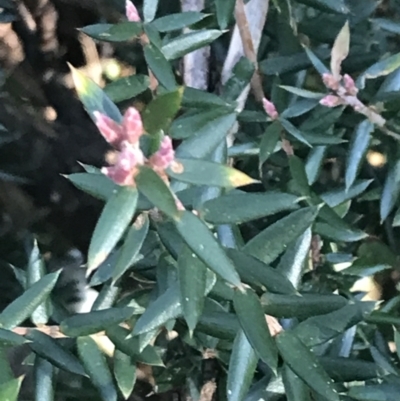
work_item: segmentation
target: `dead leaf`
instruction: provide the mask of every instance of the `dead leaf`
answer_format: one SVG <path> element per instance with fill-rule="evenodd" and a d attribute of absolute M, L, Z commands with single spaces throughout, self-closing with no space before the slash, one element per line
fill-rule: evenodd
<path fill-rule="evenodd" d="M 335 40 L 331 53 L 331 72 L 335 78 L 339 79 L 340 75 L 342 61 L 348 56 L 350 43 L 350 33 L 349 24 L 347 20 L 345 24 L 340 31 Z"/>

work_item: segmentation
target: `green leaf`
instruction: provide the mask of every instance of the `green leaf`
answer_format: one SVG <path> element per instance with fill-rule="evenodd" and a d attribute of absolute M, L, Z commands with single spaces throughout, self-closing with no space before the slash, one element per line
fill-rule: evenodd
<path fill-rule="evenodd" d="M 12 329 L 29 318 L 36 309 L 40 305 L 48 298 L 56 283 L 60 274 L 61 270 L 57 272 L 48 274 L 36 282 L 19 297 L 16 299 L 4 309 L 0 315 L 0 327 L 6 329 Z"/>
<path fill-rule="evenodd" d="M 124 398 L 124 399 L 128 399 L 132 393 L 134 386 L 136 382 L 136 364 L 133 362 L 131 357 L 120 351 L 121 350 L 116 349 L 114 353 L 114 375 L 116 379 L 119 388 Z"/>
<path fill-rule="evenodd" d="M 216 125 L 220 124 L 220 121 L 227 117 L 227 115 L 231 114 L 233 110 L 225 106 L 221 107 L 218 105 L 209 110 L 196 110 L 195 112 L 191 110 L 176 119 L 171 125 L 169 133 L 172 138 L 177 139 L 185 139 L 192 136 L 196 136 L 207 135 L 208 132 L 214 130 Z"/>
<path fill-rule="evenodd" d="M 175 163 L 170 166 L 166 171 L 169 176 L 180 181 L 196 185 L 203 185 L 227 188 L 232 188 L 249 185 L 258 182 L 237 169 L 221 164 L 203 160 L 189 159 L 175 159 Z"/>
<path fill-rule="evenodd" d="M 190 332 L 193 332 L 202 313 L 204 305 L 204 299 L 206 287 L 207 267 L 187 246 L 185 246 L 178 257 L 178 270 L 181 301 L 183 315 L 186 321 Z"/>
<path fill-rule="evenodd" d="M 33 246 L 29 259 L 27 269 L 27 286 L 28 288 L 45 276 L 45 266 L 44 261 L 41 256 L 36 240 L 35 239 Z M 50 317 L 51 313 L 51 305 L 48 298 L 31 314 L 31 321 L 36 325 L 43 325 L 47 323 Z"/>
<path fill-rule="evenodd" d="M 217 18 L 218 24 L 221 30 L 223 30 L 227 28 L 230 22 L 234 19 L 233 17 L 235 5 L 235 0 L 216 0 L 215 3 Z"/>
<path fill-rule="evenodd" d="M 247 253 L 254 256 L 267 264 L 271 263 L 273 261 L 286 249 L 287 245 L 300 236 L 312 225 L 319 211 L 319 206 L 315 206 L 301 209 L 292 213 L 266 228 L 253 238 L 244 246 L 243 250 Z"/>
<path fill-rule="evenodd" d="M 331 73 L 330 71 L 323 63 L 308 47 L 304 46 L 303 47 L 309 59 L 315 68 L 321 75 L 325 73 Z M 329 1 L 333 2 L 332 0 Z"/>
<path fill-rule="evenodd" d="M 243 330 L 239 330 L 234 341 L 231 356 L 230 358 L 227 382 L 227 397 L 228 401 L 243 401 L 250 387 L 258 361 L 257 357 Z"/>
<path fill-rule="evenodd" d="M 98 391 L 101 397 L 105 401 L 117 401 L 118 395 L 113 380 L 112 376 L 105 357 L 100 350 L 94 340 L 90 337 L 81 337 L 77 339 L 77 346 L 79 355 L 84 365 L 86 371 L 91 381 Z"/>
<path fill-rule="evenodd" d="M 126 77 L 120 78 L 108 84 L 104 89 L 105 92 L 113 102 L 119 103 L 120 102 L 131 99 L 144 92 L 149 88 L 150 82 L 149 77 L 145 75 L 133 75 Z"/>
<path fill-rule="evenodd" d="M 300 142 L 310 147 L 312 147 L 312 146 L 304 137 L 301 131 L 298 129 L 292 124 L 287 120 L 280 118 L 279 120 L 283 128 L 292 136 Z"/>
<path fill-rule="evenodd" d="M 89 25 L 79 29 L 89 36 L 95 39 L 108 42 L 123 42 L 128 41 L 138 36 L 142 31 L 142 24 L 138 22 L 125 21 L 121 23 L 115 24 L 101 24 Z"/>
<path fill-rule="evenodd" d="M 292 331 L 306 346 L 311 347 L 322 344 L 337 336 L 341 335 L 349 328 L 359 323 L 364 320 L 366 316 L 372 312 L 375 306 L 375 302 L 357 302 L 354 304 L 349 304 L 335 311 L 319 316 L 313 316 L 303 321 L 295 327 Z"/>
<path fill-rule="evenodd" d="M 200 30 L 181 35 L 176 38 L 171 40 L 166 44 L 162 47 L 162 51 L 165 56 L 167 60 L 173 60 L 182 57 L 187 54 L 193 51 L 208 45 L 214 41 L 223 34 L 223 31 L 217 30 Z"/>
<path fill-rule="evenodd" d="M 347 242 L 356 242 L 369 236 L 362 230 L 357 229 L 353 229 L 345 224 L 343 226 L 339 226 L 321 222 L 316 222 L 314 226 L 314 232 L 322 236 L 322 237 L 330 239 L 334 241 Z"/>
<path fill-rule="evenodd" d="M 310 186 L 314 184 L 317 180 L 319 176 L 327 151 L 327 146 L 316 146 L 311 149 L 308 155 L 305 167 L 305 171 L 307 176 L 308 185 Z"/>
<path fill-rule="evenodd" d="M 288 210 L 294 210 L 299 209 L 298 202 L 302 199 L 294 195 L 286 193 L 274 192 L 268 192 L 264 193 L 230 193 L 205 202 L 199 211 L 202 218 L 213 224 L 238 224 L 264 217 Z M 243 204 L 251 205 L 251 208 L 244 208 Z"/>
<path fill-rule="evenodd" d="M 139 254 L 139 252 L 148 233 L 149 227 L 149 220 L 147 214 L 142 214 L 137 217 L 135 223 L 131 227 L 128 233 L 123 245 L 112 273 L 113 283 L 114 283 L 131 267 L 136 260 Z"/>
<path fill-rule="evenodd" d="M 306 384 L 289 368 L 287 364 L 284 364 L 282 372 L 282 379 L 284 384 L 287 401 L 311 401 L 310 391 Z"/>
<path fill-rule="evenodd" d="M 71 71 L 74 84 L 78 95 L 85 109 L 94 122 L 97 121 L 93 113 L 96 111 L 106 115 L 118 123 L 122 123 L 122 116 L 118 108 L 95 82 L 87 77 L 78 70 L 69 65 Z"/>
<path fill-rule="evenodd" d="M 290 295 L 285 295 L 269 293 L 264 293 L 261 298 L 261 302 L 265 313 L 279 318 L 286 317 L 284 318 L 296 317 L 300 319 L 306 318 L 310 316 L 325 314 L 343 307 L 347 304 L 347 300 L 341 296 L 337 295 L 312 294 Z"/>
<path fill-rule="evenodd" d="M 204 158 L 211 155 L 220 144 L 221 142 L 225 140 L 227 134 L 236 122 L 236 113 L 232 113 L 219 117 L 214 120 L 212 125 L 205 125 L 203 128 L 196 132 L 189 138 L 182 142 L 176 151 L 176 156 L 184 158 Z"/>
<path fill-rule="evenodd" d="M 170 189 L 156 172 L 150 168 L 145 166 L 141 166 L 139 174 L 135 178 L 139 191 L 153 204 L 168 216 L 174 219 L 178 218 L 180 213 L 177 208 L 174 196 Z"/>
<path fill-rule="evenodd" d="M 161 130 L 166 130 L 169 126 L 173 118 L 180 109 L 183 92 L 183 88 L 182 87 L 170 92 L 161 94 L 151 101 L 142 114 L 145 131 L 151 134 L 154 134 Z"/>
<path fill-rule="evenodd" d="M 170 320 L 176 318 L 182 314 L 181 298 L 178 284 L 173 285 L 175 286 L 170 287 L 153 302 L 149 305 L 143 315 L 139 318 L 134 327 L 132 334 L 134 336 L 148 332 L 158 328 Z"/>
<path fill-rule="evenodd" d="M 124 322 L 134 314 L 134 309 L 129 307 L 124 307 L 120 308 L 112 308 L 76 314 L 67 318 L 61 322 L 60 327 L 61 332 L 70 337 L 74 337 L 85 336 L 103 331 L 110 326 Z"/>
<path fill-rule="evenodd" d="M 24 337 L 15 333 L 11 331 L 0 328 L 0 350 L 3 345 L 10 346 L 16 345 L 20 345 L 24 344 L 28 342 Z"/>
<path fill-rule="evenodd" d="M 208 15 L 200 12 L 190 11 L 187 12 L 177 13 L 170 14 L 156 19 L 151 24 L 154 28 L 160 32 L 168 32 L 176 30 L 180 30 L 184 28 L 194 24 L 204 19 Z"/>
<path fill-rule="evenodd" d="M 318 100 L 319 100 L 327 95 L 323 93 L 321 93 L 315 92 L 291 86 L 280 85 L 279 87 L 293 94 L 303 98 Z"/>
<path fill-rule="evenodd" d="M 384 185 L 380 203 L 380 213 L 381 221 L 385 221 L 393 209 L 395 205 L 399 195 L 400 191 L 400 159 L 391 166 L 386 178 Z"/>
<path fill-rule="evenodd" d="M 35 400 L 46 401 L 54 401 L 54 390 L 53 386 L 54 374 L 54 368 L 52 364 L 46 360 L 40 357 L 36 357 L 34 366 L 35 386 Z"/>
<path fill-rule="evenodd" d="M 150 43 L 144 47 L 144 56 L 149 69 L 150 69 L 161 85 L 163 85 L 167 90 L 171 91 L 176 89 L 176 82 L 174 74 L 172 68 L 170 64 L 166 59 L 162 52 L 154 45 Z"/>
<path fill-rule="evenodd" d="M 29 345 L 34 352 L 41 357 L 49 361 L 54 365 L 64 370 L 78 375 L 85 376 L 85 372 L 80 362 L 77 357 L 61 346 L 59 341 L 37 330 L 32 330 L 24 337 L 32 342 Z"/>
<path fill-rule="evenodd" d="M 345 0 L 298 0 L 299 3 L 302 3 L 320 10 L 330 12 L 341 14 L 345 14 L 349 13 L 349 10 L 346 4 Z"/>
<path fill-rule="evenodd" d="M 152 21 L 155 17 L 157 11 L 159 0 L 144 0 L 143 5 L 143 9 L 144 21 L 148 23 Z"/>
<path fill-rule="evenodd" d="M 294 294 L 296 290 L 288 279 L 277 270 L 263 263 L 257 259 L 238 250 L 234 249 L 227 249 L 227 253 L 228 255 L 234 263 L 242 281 L 252 286 L 262 286 L 269 291 L 276 293 L 289 294 Z"/>
<path fill-rule="evenodd" d="M 132 219 L 136 209 L 138 194 L 137 189 L 133 187 L 119 187 L 117 191 L 107 202 L 96 225 L 91 241 L 88 253 L 88 270 L 93 272 L 105 260 L 121 238 Z"/>
<path fill-rule="evenodd" d="M 273 154 L 280 138 L 280 136 L 282 131 L 282 127 L 281 122 L 277 120 L 270 124 L 267 128 L 262 137 L 260 145 L 259 157 L 259 161 L 260 165 L 267 161 L 269 157 Z"/>
<path fill-rule="evenodd" d="M 289 169 L 294 181 L 296 190 L 303 195 L 308 197 L 311 195 L 311 191 L 309 187 L 308 180 L 304 164 L 302 159 L 301 159 L 295 155 L 291 155 L 288 157 L 289 161 Z"/>
<path fill-rule="evenodd" d="M 246 292 L 242 292 L 238 290 L 235 291 L 233 301 L 234 307 L 241 326 L 249 342 L 260 358 L 264 362 L 276 373 L 278 358 L 277 350 L 268 328 L 265 316 L 258 298 L 256 294 L 250 289 L 246 289 Z"/>
<path fill-rule="evenodd" d="M 382 383 L 380 384 L 372 385 L 354 386 L 350 387 L 348 394 L 353 400 L 366 401 L 398 401 L 398 395 L 400 390 L 400 386 L 396 383 Z"/>
<path fill-rule="evenodd" d="M 361 165 L 367 152 L 371 138 L 371 134 L 374 129 L 374 125 L 368 120 L 364 120 L 358 124 L 352 138 L 350 145 L 346 166 L 345 180 L 346 186 L 347 192 L 353 184 L 355 180 Z"/>
<path fill-rule="evenodd" d="M 311 244 L 312 236 L 311 228 L 308 228 L 299 238 L 295 240 L 290 244 L 285 252 L 282 256 L 276 269 L 283 275 L 285 275 L 295 288 L 298 288 L 301 283 L 301 279 L 305 269 L 305 264 L 306 260 L 309 255 L 310 248 Z"/>
<path fill-rule="evenodd" d="M 363 73 L 358 77 L 357 81 L 357 85 L 360 89 L 364 89 L 365 85 L 367 79 L 372 79 L 387 75 L 395 70 L 400 67 L 400 53 L 397 53 L 386 58 L 376 63 L 371 66 Z"/>
<path fill-rule="evenodd" d="M 340 401 L 339 396 L 334 386 L 332 381 L 324 370 L 316 357 L 295 335 L 290 332 L 281 332 L 276 338 L 276 344 L 284 361 L 291 369 L 298 376 L 312 389 L 327 400 L 332 401 Z"/>
<path fill-rule="evenodd" d="M 17 401 L 21 385 L 24 377 L 22 376 L 20 377 L 1 384 L 0 385 L 0 399 L 3 401 Z"/>
<path fill-rule="evenodd" d="M 164 366 L 162 360 L 160 356 L 156 351 L 155 347 L 149 345 L 145 345 L 142 351 L 140 345 L 140 338 L 130 336 L 129 330 L 119 326 L 113 326 L 108 328 L 106 332 L 107 337 L 114 343 L 116 348 L 122 352 L 130 356 L 134 361 L 143 363 L 152 366 Z"/>
<path fill-rule="evenodd" d="M 200 318 L 196 330 L 217 338 L 225 339 L 233 341 L 240 327 L 238 320 L 235 315 L 230 313 L 224 312 L 205 312 Z"/>
<path fill-rule="evenodd" d="M 209 268 L 228 282 L 237 287 L 241 287 L 240 278 L 232 262 L 227 256 L 223 249 L 205 224 L 199 218 L 189 211 L 184 211 L 180 218 L 175 223 L 176 228 L 189 247 Z M 196 232 L 196 236 L 192 234 Z"/>
<path fill-rule="evenodd" d="M 226 112 L 233 112 L 235 108 L 234 104 L 231 104 L 215 94 L 211 93 L 195 88 L 189 87 L 185 87 L 183 95 L 182 104 L 183 107 L 192 108 L 196 110 L 190 110 L 197 112 L 197 109 L 202 109 L 200 113 L 205 113 L 209 111 L 213 113 L 214 110 L 209 110 L 210 106 L 214 106 L 218 109 L 218 113 L 223 110 Z M 170 135 L 173 136 L 171 131 L 173 126 L 172 124 L 170 132 Z"/>
<path fill-rule="evenodd" d="M 107 200 L 113 196 L 118 189 L 118 185 L 116 184 L 109 178 L 103 174 L 85 173 L 76 173 L 64 176 L 73 183 L 76 187 L 93 196 L 101 200 Z"/>

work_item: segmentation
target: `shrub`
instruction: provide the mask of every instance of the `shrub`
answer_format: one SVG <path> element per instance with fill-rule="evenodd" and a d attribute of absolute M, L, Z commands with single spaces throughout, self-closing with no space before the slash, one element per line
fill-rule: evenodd
<path fill-rule="evenodd" d="M 175 13 L 174 7 L 147 0 L 139 10 L 129 0 L 126 4 L 126 21 L 113 24 L 101 22 L 81 29 L 94 40 L 114 43 L 124 61 L 135 59 L 137 74 L 112 80 L 102 89 L 77 68 L 70 67 L 78 97 L 101 134 L 112 148 L 102 166 L 83 165 L 85 171 L 65 175 L 73 185 L 105 203 L 93 233 L 87 257 L 88 284 L 100 291 L 89 312 L 65 315 L 50 298 L 61 272 L 47 273 L 37 243 L 33 247 L 27 269 L 19 272 L 25 291 L 0 313 L 2 363 L 0 399 L 16 400 L 23 377 L 14 378 L 7 366 L 6 350 L 27 343 L 34 367 L 34 399 L 42 400 L 58 399 L 57 375 L 68 373 L 90 384 L 81 395 L 69 387 L 68 399 L 101 399 L 105 401 L 130 398 L 140 370 L 148 369 L 153 392 L 197 400 L 285 400 L 289 401 L 330 400 L 395 400 L 400 388 L 398 295 L 383 287 L 383 303 L 366 297 L 365 288 L 356 287 L 367 278 L 388 279 L 394 289 L 397 272 L 398 227 L 400 223 L 398 142 L 400 138 L 397 115 L 400 56 L 395 52 L 400 25 L 396 21 L 400 8 L 396 2 L 317 0 L 259 2 L 259 9 L 245 13 L 243 0 L 209 0 L 204 10 Z M 206 83 L 200 61 L 207 59 L 209 50 L 217 62 L 228 53 L 221 74 L 221 84 Z M 238 28 L 226 53 L 227 29 L 236 23 Z M 200 78 L 189 69 L 195 54 Z M 20 327 L 29 317 L 32 328 Z M 182 57 L 185 73 L 178 74 Z M 248 41 L 251 30 L 255 44 Z M 249 9 L 258 1 L 250 0 Z"/>

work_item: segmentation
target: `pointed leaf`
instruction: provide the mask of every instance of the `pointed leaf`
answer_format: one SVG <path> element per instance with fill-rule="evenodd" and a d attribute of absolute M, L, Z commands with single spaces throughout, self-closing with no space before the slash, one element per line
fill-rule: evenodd
<path fill-rule="evenodd" d="M 249 185 L 258 182 L 244 173 L 236 169 L 221 164 L 203 160 L 189 159 L 176 159 L 175 161 L 166 171 L 169 176 L 180 181 L 196 185 L 204 185 L 228 188 L 232 188 Z"/>
<path fill-rule="evenodd" d="M 76 314 L 67 318 L 61 322 L 60 327 L 61 332 L 70 337 L 74 337 L 85 336 L 103 331 L 108 327 L 125 321 L 132 316 L 135 312 L 134 308 L 128 307 L 117 308 L 112 308 Z"/>
<path fill-rule="evenodd" d="M 162 52 L 154 45 L 150 43 L 144 46 L 144 56 L 149 69 L 150 69 L 161 85 L 162 85 L 168 90 L 174 90 L 176 87 L 176 82 L 175 77 L 170 64 L 166 59 Z"/>
<path fill-rule="evenodd" d="M 346 0 L 298 0 L 299 3 L 302 3 L 314 8 L 319 9 L 323 11 L 332 12 L 342 14 L 347 14 L 349 11 L 348 7 L 345 1 Z"/>
<path fill-rule="evenodd" d="M 216 224 L 238 224 L 271 215 L 288 210 L 294 210 L 299 208 L 298 204 L 300 197 L 286 193 L 270 192 L 265 193 L 230 193 L 205 202 L 199 211 L 202 218 L 211 223 Z M 244 204 L 251 205 L 251 208 L 243 208 Z"/>
<path fill-rule="evenodd" d="M 166 130 L 169 126 L 173 118 L 180 109 L 183 92 L 183 87 L 175 90 L 158 96 L 148 104 L 143 113 L 143 122 L 146 132 L 153 134 L 157 133 L 160 130 Z"/>
<path fill-rule="evenodd" d="M 137 189 L 133 187 L 119 187 L 117 191 L 107 202 L 96 225 L 89 248 L 88 255 L 88 270 L 93 272 L 105 260 L 121 238 L 133 217 L 136 209 L 138 194 Z"/>
<path fill-rule="evenodd" d="M 242 328 L 249 342 L 260 358 L 264 362 L 274 371 L 276 371 L 278 360 L 277 350 L 266 322 L 266 318 L 263 311 L 258 296 L 250 289 L 246 289 L 245 293 L 235 289 L 233 300 L 234 308 Z"/>
<path fill-rule="evenodd" d="M 3 401 L 17 401 L 20 390 L 21 385 L 24 377 L 23 376 L 18 378 L 10 380 L 10 381 L 3 383 L 0 384 L 0 399 Z"/>
<path fill-rule="evenodd" d="M 200 30 L 181 35 L 174 39 L 170 40 L 167 44 L 162 47 L 162 51 L 165 56 L 167 60 L 173 60 L 182 57 L 187 54 L 193 51 L 203 47 L 211 43 L 223 34 L 223 31 L 217 30 Z"/>
<path fill-rule="evenodd" d="M 310 250 L 311 243 L 312 237 L 312 233 L 311 228 L 308 228 L 298 239 L 291 243 L 281 258 L 278 265 L 276 269 L 283 275 L 285 275 L 295 288 L 298 288 L 301 282 L 301 279 L 304 272 L 305 263 Z"/>
<path fill-rule="evenodd" d="M 259 160 L 260 165 L 264 163 L 273 153 L 278 143 L 282 131 L 282 127 L 281 123 L 277 120 L 268 126 L 265 132 L 262 137 L 260 145 Z"/>
<path fill-rule="evenodd" d="M 257 364 L 258 358 L 242 329 L 240 329 L 237 334 L 234 342 L 230 359 L 227 382 L 227 397 L 228 401 L 243 401 L 251 385 Z"/>
<path fill-rule="evenodd" d="M 112 376 L 105 357 L 100 350 L 94 340 L 90 337 L 81 337 L 77 339 L 77 346 L 79 355 L 84 365 L 86 371 L 91 381 L 98 391 L 101 397 L 104 401 L 117 401 L 117 391 L 114 384 Z"/>
<path fill-rule="evenodd" d="M 138 22 L 125 21 L 121 23 L 115 24 L 109 24 L 99 23 L 101 24 L 88 25 L 79 29 L 87 35 L 93 38 L 101 41 L 112 42 L 123 42 L 128 41 L 138 36 L 142 31 L 142 24 Z"/>
<path fill-rule="evenodd" d="M 225 312 L 206 312 L 201 316 L 196 329 L 196 332 L 199 331 L 214 337 L 233 341 L 240 327 L 237 317 L 233 314 Z"/>
<path fill-rule="evenodd" d="M 281 318 L 283 317 L 288 318 L 292 317 L 305 318 L 311 316 L 324 314 L 342 308 L 347 304 L 347 300 L 341 296 L 337 295 L 310 294 L 292 295 L 285 295 L 268 293 L 264 293 L 261 298 L 261 303 L 266 314 Z"/>
<path fill-rule="evenodd" d="M 216 0 L 215 3 L 217 18 L 218 24 L 221 30 L 223 30 L 227 28 L 229 24 L 233 19 L 234 10 L 235 6 L 235 0 Z"/>
<path fill-rule="evenodd" d="M 281 332 L 276 339 L 276 344 L 284 361 L 293 371 L 297 375 L 312 389 L 327 400 L 332 401 L 340 401 L 339 396 L 334 386 L 332 381 L 322 367 L 316 357 L 295 335 L 290 332 Z"/>
<path fill-rule="evenodd" d="M 187 323 L 190 332 L 193 332 L 202 313 L 204 305 L 204 299 L 206 287 L 207 267 L 186 245 L 181 252 L 178 259 L 178 269 L 180 289 L 181 300 L 183 315 Z"/>
<path fill-rule="evenodd" d="M 303 47 L 307 55 L 314 67 L 321 75 L 325 73 L 330 73 L 329 69 L 323 63 L 308 47 L 304 46 Z M 333 0 L 327 0 L 332 3 L 333 3 Z M 313 1 L 315 0 L 310 0 Z"/>
<path fill-rule="evenodd" d="M 117 102 L 116 103 L 131 99 L 144 92 L 149 88 L 150 81 L 148 76 L 144 75 L 137 74 L 126 77 L 120 78 L 108 84 L 104 89 L 105 92 L 113 102 Z"/>
<path fill-rule="evenodd" d="M 175 199 L 171 190 L 154 170 L 145 166 L 141 166 L 139 174 L 135 178 L 139 191 L 151 202 L 159 209 L 168 216 L 174 219 L 178 218 L 179 214 L 179 210 L 177 208 Z"/>
<path fill-rule="evenodd" d="M 244 246 L 243 250 L 247 253 L 254 256 L 267 264 L 268 264 L 275 260 L 286 248 L 291 242 L 303 234 L 313 223 L 319 211 L 319 206 L 313 206 L 315 207 L 304 208 L 294 212 L 276 222 L 268 227 L 253 238 Z"/>
<path fill-rule="evenodd" d="M 311 149 L 308 155 L 305 167 L 305 171 L 307 176 L 308 184 L 310 186 L 314 184 L 317 180 L 319 176 L 327 150 L 327 146 L 316 146 L 312 149 Z"/>
<path fill-rule="evenodd" d="M 364 120 L 359 124 L 358 124 L 352 138 L 350 145 L 346 166 L 345 180 L 346 184 L 346 190 L 348 190 L 353 184 L 356 178 L 358 172 L 368 149 L 371 138 L 371 134 L 374 129 L 374 125 L 368 120 Z"/>
<path fill-rule="evenodd" d="M 122 122 L 122 115 L 117 107 L 109 98 L 101 88 L 92 80 L 87 77 L 81 72 L 70 65 L 69 66 L 71 71 L 74 84 L 78 95 L 85 109 L 94 122 L 96 119 L 93 113 L 96 111 L 106 115 L 118 123 Z"/>
<path fill-rule="evenodd" d="M 112 278 L 114 283 L 129 269 L 136 260 L 139 254 L 139 252 L 147 235 L 149 228 L 149 220 L 147 214 L 140 214 L 137 218 L 133 225 L 131 227 L 128 233 L 118 257 L 116 264 L 113 270 Z"/>
<path fill-rule="evenodd" d="M 31 315 L 37 308 L 40 305 L 48 298 L 56 283 L 60 274 L 61 270 L 57 272 L 48 274 L 35 283 L 19 297 L 16 299 L 4 309 L 0 315 L 0 327 L 6 329 L 11 329 L 17 326 L 31 316 Z"/>
<path fill-rule="evenodd" d="M 347 58 L 349 52 L 350 42 L 350 33 L 349 24 L 347 20 L 345 24 L 341 29 L 334 42 L 331 53 L 331 61 L 330 65 L 333 76 L 338 79 L 340 77 L 341 67 L 342 61 Z"/>
<path fill-rule="evenodd" d="M 300 130 L 298 129 L 291 123 L 287 120 L 282 118 L 280 118 L 280 122 L 283 128 L 292 136 L 297 140 L 302 143 L 310 147 L 312 147 L 312 146 L 305 138 Z"/>
<path fill-rule="evenodd" d="M 160 32 L 168 32 L 176 30 L 180 30 L 184 28 L 194 24 L 202 20 L 208 15 L 200 12 L 190 11 L 187 12 L 177 13 L 170 14 L 156 19 L 151 24 L 154 28 Z"/>
<path fill-rule="evenodd" d="M 159 0 L 144 0 L 143 7 L 144 22 L 151 22 L 154 18 L 156 14 L 158 6 Z"/>
<path fill-rule="evenodd" d="M 282 372 L 282 379 L 284 384 L 287 401 L 310 401 L 312 400 L 308 386 L 289 368 L 287 364 L 284 364 Z"/>
<path fill-rule="evenodd" d="M 263 286 L 269 291 L 276 293 L 289 294 L 294 294 L 296 290 L 288 279 L 277 270 L 263 263 L 259 260 L 245 253 L 235 249 L 227 249 L 227 253 L 228 255 L 234 263 L 239 274 L 244 282 L 252 286 Z"/>
<path fill-rule="evenodd" d="M 30 348 L 39 356 L 49 361 L 54 365 L 64 370 L 84 377 L 86 374 L 80 362 L 77 357 L 62 347 L 58 341 L 47 335 L 37 330 L 31 330 L 25 337 L 32 342 L 29 344 Z"/>
<path fill-rule="evenodd" d="M 386 219 L 393 209 L 395 205 L 399 195 L 400 191 L 400 161 L 398 160 L 391 166 L 386 178 L 384 185 L 380 203 L 380 213 L 381 221 L 387 220 Z"/>
<path fill-rule="evenodd" d="M 237 287 L 241 287 L 240 278 L 232 262 L 227 256 L 223 249 L 206 225 L 196 216 L 192 213 L 188 211 L 184 211 L 179 220 L 175 221 L 175 226 L 182 237 L 187 244 L 197 256 L 201 260 L 212 270 L 228 282 Z M 196 236 L 192 234 L 196 232 Z"/>
<path fill-rule="evenodd" d="M 114 375 L 116 379 L 119 388 L 124 398 L 124 399 L 128 399 L 132 393 L 134 386 L 136 382 L 136 364 L 132 362 L 132 358 L 124 353 L 117 349 L 116 349 L 114 353 Z"/>

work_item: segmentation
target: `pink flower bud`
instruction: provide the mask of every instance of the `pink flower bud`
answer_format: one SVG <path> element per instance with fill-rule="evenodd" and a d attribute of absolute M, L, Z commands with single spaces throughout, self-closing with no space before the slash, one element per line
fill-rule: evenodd
<path fill-rule="evenodd" d="M 319 101 L 320 104 L 327 107 L 335 107 L 341 104 L 343 104 L 342 100 L 337 96 L 333 95 L 327 95 Z"/>
<path fill-rule="evenodd" d="M 122 133 L 122 129 L 120 125 L 109 117 L 97 111 L 93 113 L 96 119 L 96 125 L 100 132 L 107 142 L 114 146 L 118 145 L 122 141 L 123 137 Z"/>
<path fill-rule="evenodd" d="M 263 101 L 263 106 L 265 111 L 270 118 L 274 120 L 278 118 L 279 116 L 279 115 L 274 104 L 270 101 L 265 98 L 263 98 L 262 103 Z"/>
<path fill-rule="evenodd" d="M 328 88 L 336 91 L 339 88 L 340 84 L 339 80 L 335 78 L 332 74 L 328 73 L 324 73 L 323 75 L 322 73 L 322 79 L 326 87 Z"/>
<path fill-rule="evenodd" d="M 358 88 L 356 86 L 354 81 L 352 77 L 347 74 L 346 73 L 343 77 L 343 80 L 345 88 L 348 94 L 353 95 L 351 96 L 356 96 L 358 92 Z"/>
<path fill-rule="evenodd" d="M 131 21 L 136 22 L 140 22 L 141 20 L 137 9 L 134 4 L 130 0 L 126 0 L 126 15 L 128 20 Z"/>
<path fill-rule="evenodd" d="M 133 107 L 129 107 L 126 111 L 124 115 L 122 124 L 123 130 L 124 139 L 133 144 L 139 143 L 140 136 L 144 133 L 142 120 L 139 111 Z"/>
<path fill-rule="evenodd" d="M 162 139 L 159 150 L 151 156 L 149 160 L 149 164 L 156 170 L 165 170 L 172 162 L 174 160 L 175 154 L 172 144 L 172 139 L 168 136 L 166 136 Z"/>

